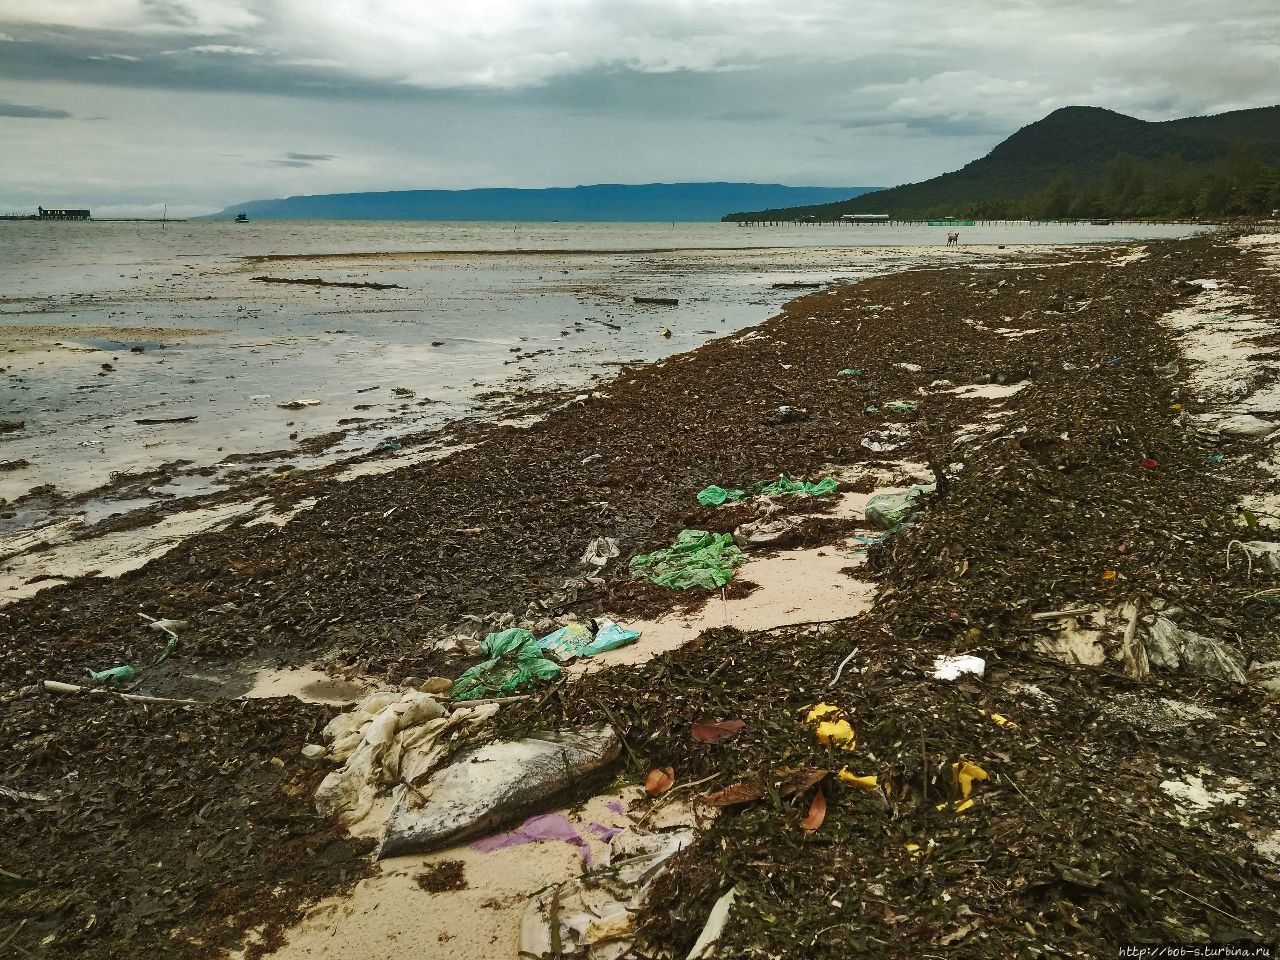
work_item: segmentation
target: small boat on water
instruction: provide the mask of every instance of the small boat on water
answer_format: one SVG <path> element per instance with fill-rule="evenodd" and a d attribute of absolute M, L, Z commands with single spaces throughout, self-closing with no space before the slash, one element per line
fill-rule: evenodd
<path fill-rule="evenodd" d="M 233 222 L 240 223 L 246 223 L 250 221 L 247 214 L 242 212 L 236 215 Z"/>

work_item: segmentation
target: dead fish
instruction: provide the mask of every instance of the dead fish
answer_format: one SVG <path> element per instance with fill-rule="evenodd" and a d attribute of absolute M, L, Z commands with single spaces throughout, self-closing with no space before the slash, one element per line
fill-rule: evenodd
<path fill-rule="evenodd" d="M 378 858 L 423 853 L 483 834 L 546 807 L 548 802 L 612 763 L 620 754 L 621 742 L 613 727 L 606 725 L 582 729 L 538 734 L 521 741 L 492 743 L 463 754 L 451 765 L 435 772 L 417 792 L 399 787 Z"/>

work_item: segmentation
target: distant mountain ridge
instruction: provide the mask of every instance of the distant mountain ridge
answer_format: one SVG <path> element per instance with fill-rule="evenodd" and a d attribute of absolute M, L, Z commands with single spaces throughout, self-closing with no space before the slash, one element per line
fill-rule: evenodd
<path fill-rule="evenodd" d="M 1169 176 L 1227 161 L 1235 145 L 1248 145 L 1261 164 L 1280 165 L 1280 105 L 1158 122 L 1146 121 L 1098 107 L 1074 106 L 1061 108 L 1015 132 L 986 155 L 957 170 L 925 181 L 893 187 L 846 202 L 779 208 L 759 208 L 752 212 L 730 214 L 725 220 L 814 218 L 827 219 L 853 213 L 886 213 L 904 219 L 943 215 L 1009 216 L 1008 209 L 1050 187 L 1063 176 L 1072 179 L 1080 190 L 1103 181 L 1111 175 L 1117 156 L 1132 158 L 1142 170 L 1164 162 Z M 1106 199 L 1100 189 L 1099 207 L 1105 211 Z"/>
<path fill-rule="evenodd" d="M 661 184 L 598 184 L 564 188 L 525 189 L 487 188 L 463 190 L 418 190 L 295 196 L 281 199 L 259 200 L 233 205 L 207 219 L 230 219 L 242 212 L 254 219 L 444 220 L 475 221 L 650 221 L 716 222 L 730 210 L 759 206 L 823 204 L 852 198 L 877 188 L 862 187 L 795 187 L 776 184 L 704 182 Z"/>

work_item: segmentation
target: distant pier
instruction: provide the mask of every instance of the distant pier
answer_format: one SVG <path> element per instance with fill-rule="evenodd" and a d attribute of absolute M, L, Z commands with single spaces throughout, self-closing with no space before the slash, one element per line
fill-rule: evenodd
<path fill-rule="evenodd" d="M 135 223 L 174 223 L 185 222 L 185 220 L 169 218 L 92 218 L 90 209 L 76 208 L 48 208 L 38 207 L 37 214 L 10 214 L 0 215 L 0 221 L 57 221 Z"/>

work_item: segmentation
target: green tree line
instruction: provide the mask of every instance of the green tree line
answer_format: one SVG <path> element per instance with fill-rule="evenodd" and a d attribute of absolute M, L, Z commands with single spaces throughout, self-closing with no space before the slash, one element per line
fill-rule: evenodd
<path fill-rule="evenodd" d="M 1255 144 L 1233 144 L 1227 156 L 1210 164 L 1190 163 L 1173 154 L 1154 160 L 1143 160 L 1124 152 L 1114 157 L 1101 177 L 1083 179 L 1067 172 L 1058 176 L 1044 189 L 1021 198 L 991 198 L 943 210 L 939 207 L 935 213 L 965 216 L 974 219 L 1057 219 L 1222 218 L 1268 216 L 1280 207 L 1280 166 L 1267 166 Z"/>

